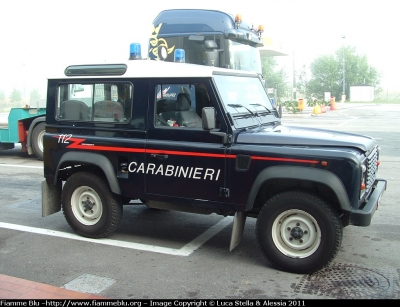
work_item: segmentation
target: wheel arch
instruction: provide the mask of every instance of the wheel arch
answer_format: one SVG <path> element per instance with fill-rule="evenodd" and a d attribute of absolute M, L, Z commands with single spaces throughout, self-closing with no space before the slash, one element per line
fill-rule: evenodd
<path fill-rule="evenodd" d="M 294 180 L 304 182 L 310 182 L 322 185 L 331 191 L 337 199 L 338 205 L 341 210 L 351 212 L 351 204 L 344 186 L 340 179 L 336 175 L 331 172 L 324 170 L 298 166 L 272 166 L 261 171 L 255 180 L 251 189 L 249 195 L 246 205 L 246 211 L 253 209 L 258 194 L 263 186 L 268 182 L 275 180 Z"/>
<path fill-rule="evenodd" d="M 114 193 L 120 195 L 121 193 L 120 187 L 112 165 L 108 159 L 102 155 L 95 153 L 70 152 L 69 152 L 66 152 L 61 158 L 58 165 L 57 170 L 55 175 L 54 184 L 56 184 L 60 167 L 65 163 L 72 162 L 84 163 L 91 164 L 96 166 L 102 170 L 107 180 L 111 190 Z"/>

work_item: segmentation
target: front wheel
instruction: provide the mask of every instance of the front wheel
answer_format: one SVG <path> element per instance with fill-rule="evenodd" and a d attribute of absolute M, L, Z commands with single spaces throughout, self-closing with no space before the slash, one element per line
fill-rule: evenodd
<path fill-rule="evenodd" d="M 268 261 L 281 270 L 302 274 L 308 274 L 317 271 L 330 263 L 336 256 L 339 250 L 342 239 L 342 227 L 340 219 L 337 213 L 324 201 L 315 195 L 298 191 L 292 191 L 279 194 L 269 200 L 260 211 L 257 221 L 256 228 L 256 233 L 260 247 Z"/>
<path fill-rule="evenodd" d="M 122 217 L 122 206 L 119 202 L 119 197 L 113 195 L 107 183 L 100 176 L 87 172 L 79 172 L 72 175 L 66 182 L 63 188 L 61 197 L 63 212 L 66 219 L 71 228 L 77 233 L 82 236 L 92 238 L 101 238 L 110 234 L 116 230 Z"/>

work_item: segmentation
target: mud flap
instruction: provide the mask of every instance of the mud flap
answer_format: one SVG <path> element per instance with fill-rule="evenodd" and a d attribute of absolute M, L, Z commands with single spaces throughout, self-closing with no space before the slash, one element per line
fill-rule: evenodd
<path fill-rule="evenodd" d="M 61 182 L 60 182 L 56 185 L 50 184 L 49 185 L 45 179 L 43 182 L 42 180 L 42 217 L 46 217 L 47 216 L 55 213 L 61 210 Z"/>
<path fill-rule="evenodd" d="M 230 251 L 231 251 L 238 246 L 241 241 L 243 237 L 244 228 L 245 222 L 247 216 L 245 212 L 236 212 L 234 216 L 233 226 L 232 231 L 230 245 Z"/>

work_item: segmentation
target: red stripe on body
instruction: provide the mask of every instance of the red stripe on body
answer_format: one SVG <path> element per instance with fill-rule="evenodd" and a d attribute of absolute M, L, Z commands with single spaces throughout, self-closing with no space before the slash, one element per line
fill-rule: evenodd
<path fill-rule="evenodd" d="M 134 148 L 116 147 L 93 145 L 89 144 L 85 145 L 81 144 L 87 139 L 71 138 L 67 141 L 72 141 L 72 144 L 67 145 L 67 148 L 71 149 L 92 150 L 107 151 L 130 152 L 142 153 L 155 154 L 165 154 L 185 156 L 207 157 L 220 158 L 226 158 L 235 159 L 238 155 L 229 154 L 231 155 L 209 153 L 193 152 L 180 151 L 151 149 L 147 150 L 143 148 Z M 266 157 L 260 156 L 251 156 L 252 160 L 275 161 L 316 164 L 320 162 L 317 160 L 310 160 L 302 159 L 286 158 Z"/>

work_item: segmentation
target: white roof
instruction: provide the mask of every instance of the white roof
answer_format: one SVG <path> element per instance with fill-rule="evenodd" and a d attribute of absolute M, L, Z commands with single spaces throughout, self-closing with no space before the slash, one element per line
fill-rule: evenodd
<path fill-rule="evenodd" d="M 57 76 L 48 79 L 81 78 L 136 78 L 159 78 L 200 77 L 211 77 L 215 71 L 230 73 L 237 73 L 251 75 L 257 75 L 256 72 L 241 71 L 216 67 L 185 63 L 180 63 L 160 61 L 150 60 L 131 60 L 126 62 L 99 64 L 86 64 L 89 65 L 95 65 L 99 66 L 104 65 L 110 65 L 127 64 L 127 71 L 122 75 L 116 75 L 82 76 L 66 76 L 63 71 Z"/>

